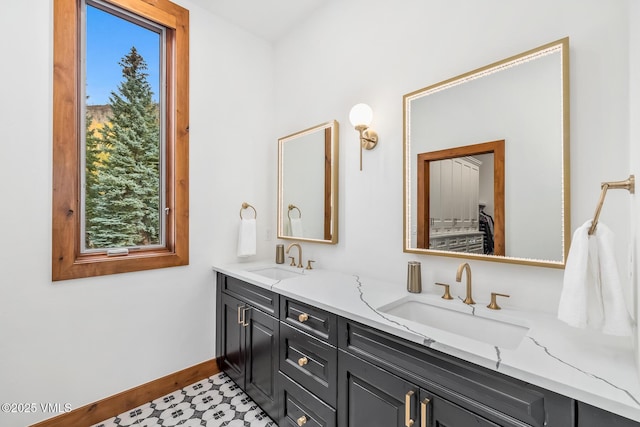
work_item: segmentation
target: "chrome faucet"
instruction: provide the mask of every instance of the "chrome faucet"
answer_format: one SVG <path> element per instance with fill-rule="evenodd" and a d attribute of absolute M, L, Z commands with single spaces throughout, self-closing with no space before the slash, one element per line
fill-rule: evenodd
<path fill-rule="evenodd" d="M 302 249 L 299 243 L 292 243 L 287 247 L 286 252 L 287 255 L 292 247 L 297 247 L 298 249 L 299 260 L 297 266 L 299 268 L 303 268 L 302 253 Z M 295 257 L 291 257 L 292 259 L 292 265 L 295 265 Z"/>
<path fill-rule="evenodd" d="M 463 302 L 470 305 L 475 304 L 475 302 L 472 297 L 472 280 L 471 269 L 469 264 L 465 262 L 465 263 L 460 264 L 457 270 L 456 277 L 456 281 L 461 283 L 462 274 L 465 269 L 467 273 L 466 292 L 466 297 Z"/>

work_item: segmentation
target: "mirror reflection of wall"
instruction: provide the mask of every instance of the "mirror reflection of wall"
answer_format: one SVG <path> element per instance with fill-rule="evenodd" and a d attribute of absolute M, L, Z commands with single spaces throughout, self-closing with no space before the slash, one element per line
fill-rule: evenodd
<path fill-rule="evenodd" d="M 405 95 L 405 210 L 405 251 L 430 253 L 429 249 L 417 239 L 420 218 L 417 210 L 418 200 L 418 174 L 415 159 L 418 154 L 445 150 L 476 144 L 480 141 L 505 140 L 505 147 L 504 232 L 504 253 L 496 252 L 487 259 L 563 268 L 569 244 L 568 189 L 568 38 L 536 49 Z M 478 201 L 485 201 L 484 212 L 495 219 L 496 211 L 487 195 L 489 180 L 479 179 Z M 490 164 L 491 159 L 473 155 L 479 162 Z M 454 253 L 458 250 L 443 249 Z"/>
<path fill-rule="evenodd" d="M 283 203 L 287 208 L 287 217 L 285 223 L 285 232 L 288 236 L 301 238 L 316 236 L 324 236 L 324 207 L 325 182 L 324 178 L 325 158 L 325 132 L 314 132 L 288 141 L 282 155 L 283 175 Z M 304 177 L 321 177 L 321 179 L 308 179 Z M 290 209 L 290 205 L 295 207 Z"/>
<path fill-rule="evenodd" d="M 325 243 L 337 243 L 337 161 L 338 125 L 335 120 L 279 139 L 278 238 L 315 241 Z"/>

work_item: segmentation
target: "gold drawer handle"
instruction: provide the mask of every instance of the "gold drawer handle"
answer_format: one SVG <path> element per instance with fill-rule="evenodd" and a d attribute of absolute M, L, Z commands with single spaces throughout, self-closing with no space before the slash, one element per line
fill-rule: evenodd
<path fill-rule="evenodd" d="M 308 359 L 307 357 L 303 357 L 299 359 L 298 358 L 298 363 L 301 367 L 307 364 L 308 363 Z"/>
<path fill-rule="evenodd" d="M 245 323 L 246 312 L 249 308 L 245 305 L 243 305 L 237 307 L 237 318 L 238 324 L 242 325 L 243 326 L 247 326 Z"/>
<path fill-rule="evenodd" d="M 414 423 L 414 421 L 411 417 L 411 399 L 414 393 L 414 391 L 409 391 L 405 396 L 405 426 L 408 427 L 412 427 Z"/>
<path fill-rule="evenodd" d="M 430 405 L 430 400 L 429 398 L 425 398 L 421 403 L 421 426 L 423 427 L 427 427 L 427 410 L 429 403 Z"/>
<path fill-rule="evenodd" d="M 298 316 L 298 318 L 299 322 L 303 323 L 307 321 L 309 319 L 309 315 L 307 313 L 303 313 Z"/>
<path fill-rule="evenodd" d="M 246 315 L 247 311 L 251 310 L 251 307 L 244 307 L 242 310 L 242 320 L 241 325 L 244 327 L 248 326 L 250 324 L 247 322 Z"/>
<path fill-rule="evenodd" d="M 303 416 L 299 418 L 298 417 L 297 422 L 298 426 L 303 426 L 307 421 L 307 417 L 305 416 Z"/>

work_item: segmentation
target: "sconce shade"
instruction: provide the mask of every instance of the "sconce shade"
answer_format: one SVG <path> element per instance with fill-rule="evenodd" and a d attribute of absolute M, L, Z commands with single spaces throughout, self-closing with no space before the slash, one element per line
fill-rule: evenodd
<path fill-rule="evenodd" d="M 368 127 L 372 120 L 373 114 L 371 107 L 364 103 L 360 103 L 353 106 L 350 112 L 349 117 L 351 124 L 355 127 L 363 125 L 366 127 Z"/>

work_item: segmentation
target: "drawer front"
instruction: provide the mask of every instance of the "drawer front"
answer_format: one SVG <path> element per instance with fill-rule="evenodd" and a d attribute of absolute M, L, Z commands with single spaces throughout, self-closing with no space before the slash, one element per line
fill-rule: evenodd
<path fill-rule="evenodd" d="M 457 404 L 471 409 L 477 413 L 485 413 L 486 418 L 491 418 L 492 408 L 508 416 L 532 426 L 564 427 L 572 425 L 573 407 L 572 399 L 534 386 L 469 363 L 363 325 L 340 318 L 340 329 L 346 331 L 339 336 L 339 348 L 349 352 L 399 375 L 410 375 L 412 381 Z"/>
<path fill-rule="evenodd" d="M 336 427 L 336 411 L 287 376 L 280 372 L 278 377 L 280 410 L 279 419 L 277 420 L 279 427 L 296 427 L 303 425 L 306 427 Z"/>
<path fill-rule="evenodd" d="M 336 315 L 303 303 L 283 297 L 281 300 L 281 320 L 315 337 L 327 342 L 335 346 L 337 345 L 337 317 Z"/>
<path fill-rule="evenodd" d="M 221 291 L 240 299 L 245 302 L 263 311 L 276 317 L 279 317 L 279 294 L 273 292 L 269 290 L 261 288 L 233 277 L 218 273 L 217 278 L 217 284 Z"/>
<path fill-rule="evenodd" d="M 337 349 L 282 322 L 280 322 L 280 370 L 296 381 L 305 388 L 332 406 L 336 405 L 337 375 Z"/>

